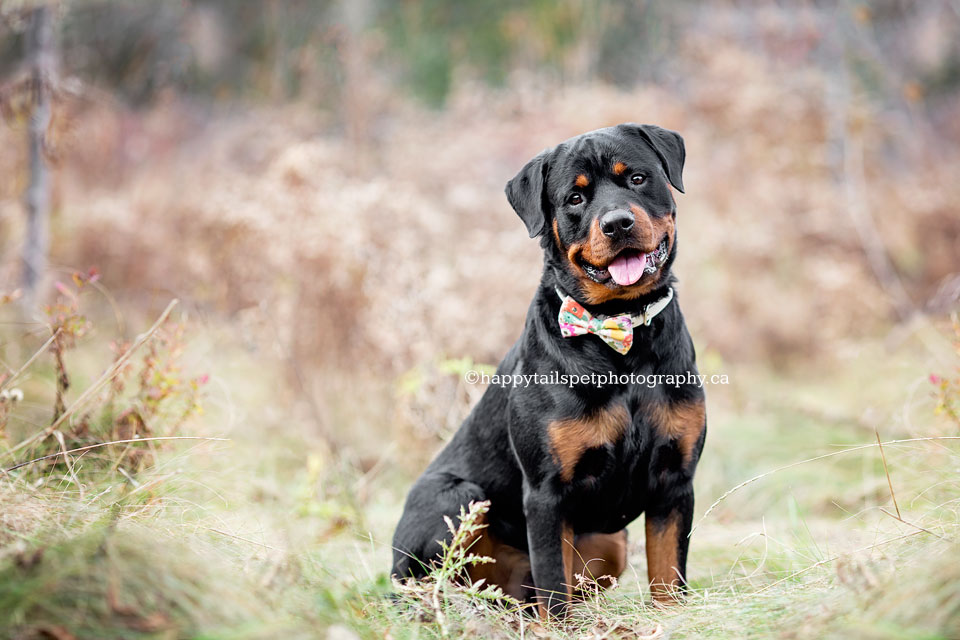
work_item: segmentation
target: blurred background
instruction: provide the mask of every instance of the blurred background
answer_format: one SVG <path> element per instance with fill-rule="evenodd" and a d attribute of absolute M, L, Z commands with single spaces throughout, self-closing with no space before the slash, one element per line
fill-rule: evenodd
<path fill-rule="evenodd" d="M 24 289 L 25 195 L 32 180 L 28 124 L 36 94 L 32 65 L 42 65 L 51 110 L 42 148 L 48 196 L 49 265 L 36 295 L 49 298 L 51 281 L 74 269 L 97 268 L 114 298 L 138 310 L 176 296 L 199 311 L 243 328 L 255 348 L 285 352 L 306 394 L 320 398 L 339 383 L 389 386 L 404 373 L 430 384 L 438 357 L 496 363 L 516 337 L 541 268 L 539 250 L 527 240 L 501 192 L 505 183 L 534 153 L 572 135 L 624 121 L 652 122 L 682 132 L 688 146 L 687 195 L 680 197 L 680 295 L 703 358 L 785 367 L 814 360 L 844 358 L 844 346 L 864 335 L 882 335 L 919 313 L 944 314 L 960 296 L 960 9 L 954 2 L 787 3 L 689 2 L 307 2 L 69 2 L 50 5 L 45 19 L 52 34 L 49 56 L 31 47 L 31 3 L 4 1 L 0 50 L 4 123 L 0 203 L 0 281 Z M 496 298 L 502 318 L 474 327 L 472 309 Z M 381 423 L 395 422 L 391 407 L 378 407 Z M 432 430 L 445 408 L 421 425 Z"/>
<path fill-rule="evenodd" d="M 953 0 L 852 2 L 613 1 L 287 0 L 69 1 L 49 3 L 3 0 L 0 9 L 0 296 L 5 296 L 3 359 L 11 372 L 45 341 L 59 304 L 72 305 L 83 285 L 83 317 L 92 324 L 66 361 L 78 380 L 93 380 L 112 359 L 107 343 L 130 341 L 175 297 L 180 298 L 187 369 L 207 377 L 207 413 L 188 432 L 230 436 L 250 453 L 242 468 L 256 500 L 286 505 L 259 520 L 256 536 L 292 537 L 277 514 L 292 508 L 314 524 L 300 528 L 303 546 L 362 531 L 377 542 L 372 572 L 384 578 L 392 528 L 404 490 L 459 423 L 483 390 L 461 382 L 466 369 L 495 365 L 517 337 L 541 268 L 541 252 L 502 196 L 505 183 L 537 152 L 578 133 L 627 121 L 657 124 L 681 132 L 686 142 L 685 194 L 679 196 L 678 293 L 705 373 L 727 373 L 732 384 L 707 390 L 712 424 L 700 487 L 708 500 L 753 473 L 837 443 L 871 442 L 876 427 L 886 436 L 953 435 L 960 424 L 950 381 L 956 366 L 949 321 L 960 296 L 960 4 Z M 818 480 L 781 506 L 784 484 L 721 510 L 721 522 L 798 512 L 826 517 L 838 502 L 853 511 L 889 496 L 878 460 Z M 61 391 L 52 374 L 28 379 L 22 421 L 7 424 L 8 446 L 50 422 L 47 402 Z M 287 503 L 282 495 L 291 481 L 302 489 Z"/>

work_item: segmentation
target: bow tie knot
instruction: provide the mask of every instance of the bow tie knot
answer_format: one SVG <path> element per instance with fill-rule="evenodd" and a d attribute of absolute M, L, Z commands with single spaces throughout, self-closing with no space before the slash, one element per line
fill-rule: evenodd
<path fill-rule="evenodd" d="M 561 306 L 558 319 L 563 337 L 567 338 L 579 335 L 592 334 L 596 335 L 619 353 L 625 354 L 631 349 L 633 338 L 633 323 L 630 315 L 623 315 L 604 317 L 595 317 L 581 305 L 568 296 Z"/>
<path fill-rule="evenodd" d="M 624 355 L 629 351 L 633 343 L 633 329 L 637 326 L 649 326 L 651 320 L 670 303 L 674 294 L 671 287 L 665 297 L 652 303 L 645 308 L 643 313 L 636 316 L 625 314 L 611 316 L 593 315 L 571 297 L 557 291 L 562 301 L 558 317 L 558 321 L 562 336 L 566 338 L 589 334 L 596 335 L 617 352 Z"/>

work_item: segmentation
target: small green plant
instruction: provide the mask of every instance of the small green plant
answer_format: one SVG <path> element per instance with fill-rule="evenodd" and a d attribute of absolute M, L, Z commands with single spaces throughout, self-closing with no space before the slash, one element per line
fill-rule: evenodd
<path fill-rule="evenodd" d="M 432 617 L 436 622 L 443 637 L 451 635 L 447 612 L 456 608 L 456 600 L 458 596 L 482 611 L 489 611 L 492 607 L 517 609 L 520 603 L 505 594 L 498 586 L 485 584 L 483 579 L 470 583 L 466 576 L 468 567 L 478 564 L 494 563 L 494 559 L 471 552 L 471 548 L 487 525 L 483 523 L 483 516 L 489 511 L 490 501 L 470 502 L 466 509 L 461 506 L 458 525 L 448 516 L 443 516 L 451 538 L 440 542 L 442 552 L 438 561 L 433 564 L 430 574 L 424 579 L 417 581 L 395 581 L 394 586 L 406 600 L 416 608 L 422 617 Z"/>
<path fill-rule="evenodd" d="M 70 386 L 70 378 L 67 372 L 64 357 L 66 351 L 75 347 L 77 340 L 85 336 L 90 330 L 92 325 L 80 309 L 80 296 L 86 286 L 97 281 L 99 275 L 94 268 L 86 274 L 74 273 L 72 277 L 75 289 L 62 282 L 54 283 L 59 295 L 54 303 L 45 307 L 45 312 L 48 318 L 51 332 L 54 337 L 50 350 L 54 358 L 56 377 L 56 393 L 53 411 L 52 422 L 56 422 L 66 410 L 65 396 Z"/>
<path fill-rule="evenodd" d="M 160 327 L 154 339 L 147 346 L 142 361 L 129 363 L 112 382 L 109 395 L 104 406 L 102 423 L 110 425 L 110 437 L 119 440 L 156 435 L 176 435 L 184 422 L 194 415 L 203 414 L 200 399 L 202 388 L 208 381 L 208 375 L 184 377 L 181 359 L 184 349 L 184 337 L 185 327 L 183 323 L 169 324 Z M 117 358 L 122 357 L 130 348 L 129 344 L 113 343 L 112 347 Z"/>

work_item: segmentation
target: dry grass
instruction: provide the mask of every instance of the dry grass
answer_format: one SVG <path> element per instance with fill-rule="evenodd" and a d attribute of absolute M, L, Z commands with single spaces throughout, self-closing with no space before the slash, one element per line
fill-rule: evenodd
<path fill-rule="evenodd" d="M 731 371 L 732 385 L 710 390 L 714 409 L 708 450 L 697 482 L 701 513 L 691 552 L 692 591 L 683 606 L 664 609 L 646 603 L 641 535 L 633 535 L 628 568 L 617 589 L 588 600 L 565 622 L 540 622 L 450 581 L 466 558 L 452 558 L 438 581 L 400 591 L 399 599 L 388 599 L 389 535 L 410 475 L 394 462 L 404 452 L 390 451 L 365 472 L 362 460 L 333 453 L 307 412 L 292 414 L 263 383 L 267 369 L 282 371 L 284 356 L 267 359 L 247 349 L 235 332 L 201 322 L 190 324 L 182 350 L 185 372 L 217 353 L 201 414 L 185 427 L 190 437 L 227 436 L 230 444 L 176 440 L 155 451 L 150 464 L 128 468 L 128 452 L 117 447 L 91 445 L 105 454 L 95 459 L 69 452 L 0 474 L 0 567 L 6 588 L 0 592 L 0 623 L 19 637 L 105 637 L 317 637 L 326 628 L 363 637 L 714 637 L 954 637 L 960 623 L 955 577 L 949 569 L 956 556 L 957 496 L 955 424 L 947 415 L 935 416 L 936 395 L 865 391 L 836 411 L 852 414 L 869 405 L 882 432 L 913 436 L 883 439 L 883 452 L 856 420 L 814 418 L 762 403 L 781 394 L 776 385 L 757 386 L 749 371 Z M 41 420 L 56 392 L 50 354 L 41 354 L 22 378 L 26 399 L 9 413 L 8 423 Z M 916 357 L 921 338 L 914 337 L 883 361 L 858 362 L 873 375 L 887 375 L 903 391 L 934 362 Z M 91 334 L 65 357 L 91 386 L 112 366 L 99 346 L 111 336 Z M 852 369 L 795 381 L 804 393 L 821 388 L 821 399 L 858 381 L 863 372 Z M 94 327 L 107 325 L 104 303 L 89 316 Z M 733 409 L 746 388 L 760 404 Z M 39 441 L 11 456 L 30 458 Z M 840 450 L 822 451 L 825 443 L 848 445 Z M 80 397 L 89 386 L 77 385 L 72 392 Z M 98 438 L 111 433 L 102 422 Z M 446 377 L 460 377 L 454 366 Z"/>

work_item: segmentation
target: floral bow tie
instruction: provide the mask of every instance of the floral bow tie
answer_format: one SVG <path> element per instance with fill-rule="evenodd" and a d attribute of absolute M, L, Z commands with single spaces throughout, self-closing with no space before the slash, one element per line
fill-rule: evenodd
<path fill-rule="evenodd" d="M 558 321 L 563 337 L 568 338 L 581 335 L 592 334 L 596 335 L 617 352 L 624 356 L 633 345 L 633 328 L 637 326 L 649 326 L 651 320 L 667 306 L 673 297 L 673 289 L 669 288 L 664 297 L 646 306 L 643 312 L 638 315 L 594 316 L 570 296 L 563 294 L 558 288 L 557 293 L 562 302 L 558 317 Z"/>

